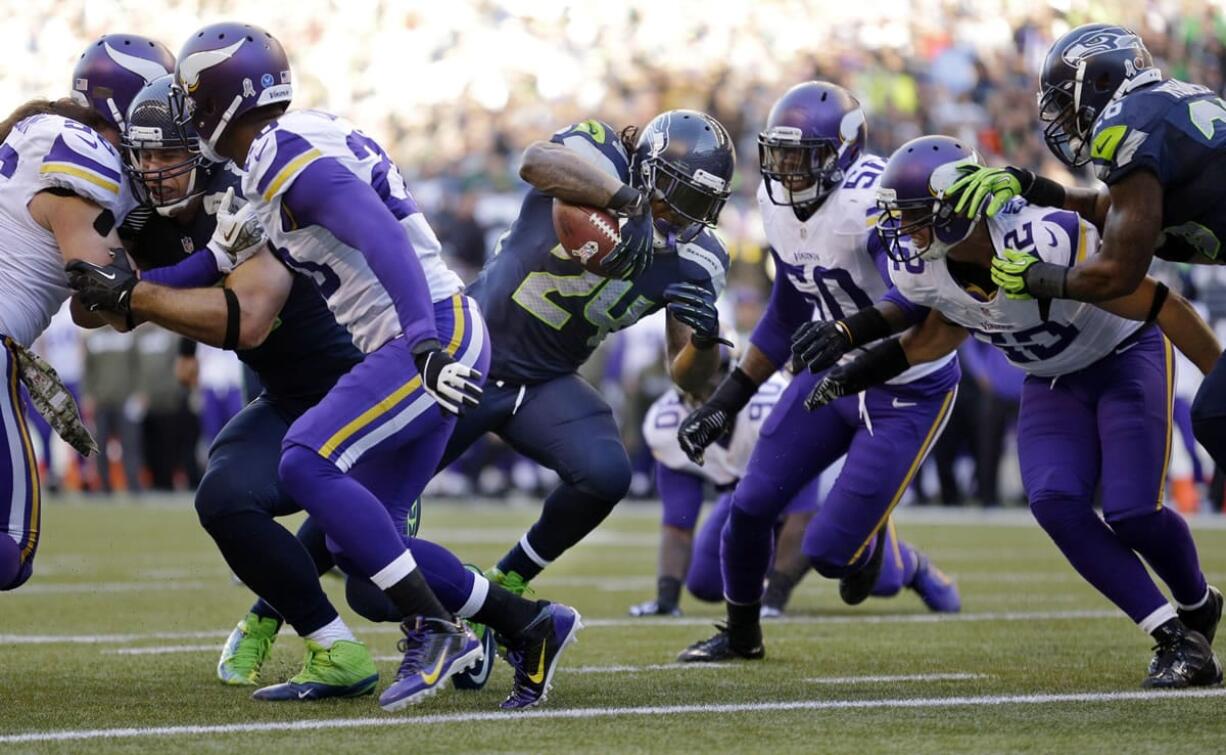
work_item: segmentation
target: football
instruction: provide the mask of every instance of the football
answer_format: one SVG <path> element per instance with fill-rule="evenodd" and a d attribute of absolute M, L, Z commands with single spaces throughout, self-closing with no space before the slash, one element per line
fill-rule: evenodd
<path fill-rule="evenodd" d="M 563 249 L 586 269 L 592 272 L 601 273 L 600 263 L 620 240 L 618 219 L 606 210 L 570 204 L 554 199 L 552 216 L 555 232 Z"/>

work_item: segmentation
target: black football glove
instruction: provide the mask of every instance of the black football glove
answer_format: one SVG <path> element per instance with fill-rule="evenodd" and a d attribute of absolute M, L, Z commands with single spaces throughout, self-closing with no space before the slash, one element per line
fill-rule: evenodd
<path fill-rule="evenodd" d="M 805 401 L 805 410 L 812 411 L 850 393 L 847 377 L 842 369 L 837 366 L 829 371 L 811 391 Z"/>
<path fill-rule="evenodd" d="M 737 367 L 719 385 L 708 401 L 686 417 L 678 428 L 678 438 L 681 448 L 693 463 L 703 465 L 706 448 L 731 430 L 735 416 L 756 393 L 757 384 L 745 373 Z"/>
<path fill-rule="evenodd" d="M 689 282 L 672 283 L 664 290 L 663 295 L 668 313 L 676 320 L 692 329 L 691 341 L 696 348 L 706 349 L 720 342 L 732 347 L 732 343 L 719 337 L 719 318 L 715 303 L 715 294 L 703 286 Z"/>
<path fill-rule="evenodd" d="M 834 365 L 850 349 L 850 344 L 844 331 L 836 323 L 827 321 L 810 321 L 801 326 L 793 336 L 791 347 L 792 353 L 798 365 L 807 366 L 812 372 L 817 373 Z"/>
<path fill-rule="evenodd" d="M 78 259 L 68 263 L 65 268 L 67 274 L 69 286 L 75 290 L 81 303 L 90 311 L 103 310 L 126 315 L 131 314 L 131 292 L 139 280 L 129 263 L 126 255 L 121 249 L 118 253 L 112 252 L 114 260 L 111 264 L 102 266 Z"/>
<path fill-rule="evenodd" d="M 654 227 L 650 204 L 645 194 L 640 193 L 639 199 L 627 205 L 620 211 L 627 216 L 620 230 L 621 241 L 601 260 L 601 266 L 608 278 L 633 279 L 642 274 L 651 264 L 654 252 Z"/>
<path fill-rule="evenodd" d="M 434 340 L 428 340 L 415 347 L 413 355 L 425 392 L 435 400 L 443 411 L 456 416 L 461 415 L 466 407 L 477 405 L 483 393 L 480 383 L 482 376 L 480 372 L 457 361 Z"/>

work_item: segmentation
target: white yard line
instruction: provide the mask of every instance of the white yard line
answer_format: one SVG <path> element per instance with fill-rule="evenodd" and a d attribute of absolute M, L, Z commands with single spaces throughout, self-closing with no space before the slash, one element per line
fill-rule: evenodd
<path fill-rule="evenodd" d="M 144 580 L 138 581 L 64 583 L 36 583 L 26 586 L 12 594 L 16 596 L 107 593 L 120 593 L 153 591 L 213 589 L 221 585 L 220 581 L 207 582 L 203 581 Z"/>
<path fill-rule="evenodd" d="M 806 678 L 802 681 L 815 684 L 832 685 L 907 682 L 948 681 L 964 681 L 989 678 L 988 674 L 953 672 L 951 673 L 936 673 L 901 675 L 876 675 Z"/>
<path fill-rule="evenodd" d="M 816 616 L 792 616 L 768 620 L 773 625 L 871 624 L 965 622 L 995 622 L 1118 619 L 1123 620 L 1123 615 L 1113 610 L 1080 610 L 1074 611 L 992 612 L 950 614 L 917 613 Z M 0 634 L 0 644 L 16 645 L 27 644 L 128 644 L 144 641 L 225 638 L 230 629 L 213 629 L 194 631 L 82 635 Z M 589 628 L 664 627 L 708 626 L 718 621 L 717 617 L 647 618 L 585 618 L 584 625 Z M 397 626 L 381 625 L 361 629 L 359 634 L 394 634 L 400 631 Z"/>
<path fill-rule="evenodd" d="M 216 654 L 219 650 L 219 646 L 215 643 L 206 645 L 174 645 L 109 649 L 102 652 L 107 654 L 130 655 L 154 655 L 196 652 L 211 652 Z"/>
<path fill-rule="evenodd" d="M 967 696 L 862 700 L 812 700 L 732 704 L 710 704 L 598 708 L 594 707 L 531 710 L 519 712 L 481 712 L 414 716 L 394 716 L 263 722 L 233 724 L 66 730 L 0 735 L 0 744 L 128 738 L 156 738 L 244 733 L 313 731 L 339 729 L 432 725 L 496 721 L 504 724 L 530 720 L 583 719 L 635 716 L 719 715 L 758 712 L 894 709 L 905 708 L 917 709 L 1070 703 L 1166 702 L 1198 698 L 1216 698 L 1226 696 L 1226 689 L 1210 689 L 1178 692 L 1137 691 L 985 696 Z"/>

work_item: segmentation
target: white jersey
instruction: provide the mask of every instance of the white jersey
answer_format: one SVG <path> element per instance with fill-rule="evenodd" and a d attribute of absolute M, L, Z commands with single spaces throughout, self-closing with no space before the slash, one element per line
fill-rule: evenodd
<path fill-rule="evenodd" d="M 123 182 L 120 158 L 114 147 L 91 128 L 57 115 L 35 115 L 18 122 L 0 147 L 0 292 L 0 332 L 29 347 L 71 294 L 64 270 L 65 262 L 52 232 L 35 222 L 27 207 L 36 193 L 51 188 L 66 189 L 118 215 Z"/>
<path fill-rule="evenodd" d="M 1042 317 L 1038 300 L 1011 300 L 998 290 L 990 297 L 974 296 L 955 282 L 944 259 L 894 268 L 890 272 L 899 292 L 914 303 L 938 310 L 949 320 L 964 327 L 977 338 L 998 347 L 1010 362 L 1033 376 L 1052 377 L 1083 369 L 1109 354 L 1123 340 L 1141 327 L 1143 323 L 1118 317 L 1091 304 L 1064 299 L 1051 300 L 1047 320 Z M 985 220 L 997 255 L 1007 248 L 1031 253 L 1048 263 L 1072 266 L 1098 247 L 1099 237 L 1094 226 L 1070 211 L 1031 206 L 1016 198 L 995 217 Z"/>
<path fill-rule="evenodd" d="M 759 186 L 758 200 L 767 239 L 774 252 L 778 276 L 783 276 L 815 307 L 815 319 L 831 321 L 842 319 L 879 301 L 889 288 L 875 257 L 884 255 L 884 249 L 870 249 L 870 243 L 875 243 L 874 227 L 879 212 L 876 205 L 876 184 L 886 165 L 878 156 L 862 155 L 848 171 L 843 184 L 829 195 L 815 213 L 806 220 L 799 220 L 791 207 L 773 204 L 763 183 Z M 888 382 L 892 384 L 906 384 L 937 371 L 955 358 L 952 354 L 939 360 L 913 367 Z M 844 361 L 854 359 L 861 350 L 853 350 L 844 357 Z"/>
<path fill-rule="evenodd" d="M 326 229 L 316 226 L 286 229 L 281 200 L 306 167 L 321 157 L 334 159 L 377 191 L 386 206 L 399 220 L 423 267 L 433 302 L 442 301 L 463 290 L 462 280 L 443 263 L 440 243 L 408 191 L 401 174 L 379 145 L 342 119 L 320 111 L 294 111 L 283 116 L 257 138 L 249 150 L 243 187 L 245 197 L 252 202 L 271 243 L 289 266 L 314 278 L 337 322 L 348 329 L 356 345 L 367 354 L 403 332 L 393 302 L 359 250 L 341 243 Z"/>
<path fill-rule="evenodd" d="M 682 400 L 677 390 L 672 389 L 655 401 L 648 411 L 643 426 L 644 439 L 657 461 L 667 468 L 705 478 L 718 486 L 734 485 L 744 475 L 752 452 L 764 422 L 790 381 L 790 376 L 781 371 L 774 375 L 760 386 L 756 394 L 737 416 L 730 439 L 727 443 L 715 442 L 706 449 L 702 467 L 690 461 L 681 448 L 677 434 L 679 425 L 692 410 Z"/>

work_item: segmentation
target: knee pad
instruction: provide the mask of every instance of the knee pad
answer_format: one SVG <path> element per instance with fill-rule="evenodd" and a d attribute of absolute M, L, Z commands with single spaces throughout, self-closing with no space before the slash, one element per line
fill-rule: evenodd
<path fill-rule="evenodd" d="M 576 488 L 601 500 L 614 504 L 622 500 L 629 491 L 632 474 L 630 462 L 625 450 L 619 443 L 615 445 L 615 450 L 608 448 L 609 444 L 594 448 L 588 456 L 583 469 L 571 470 L 569 474 L 559 471 L 564 480 L 573 479 Z"/>
<path fill-rule="evenodd" d="M 686 580 L 686 588 L 691 595 L 698 600 L 711 603 L 723 601 L 723 590 L 722 579 L 718 568 L 712 569 L 699 569 L 691 568 Z"/>
<path fill-rule="evenodd" d="M 28 579 L 29 573 L 22 577 L 22 572 L 27 571 L 26 566 L 22 561 L 20 547 L 5 533 L 0 533 L 0 591 L 14 589 Z"/>

